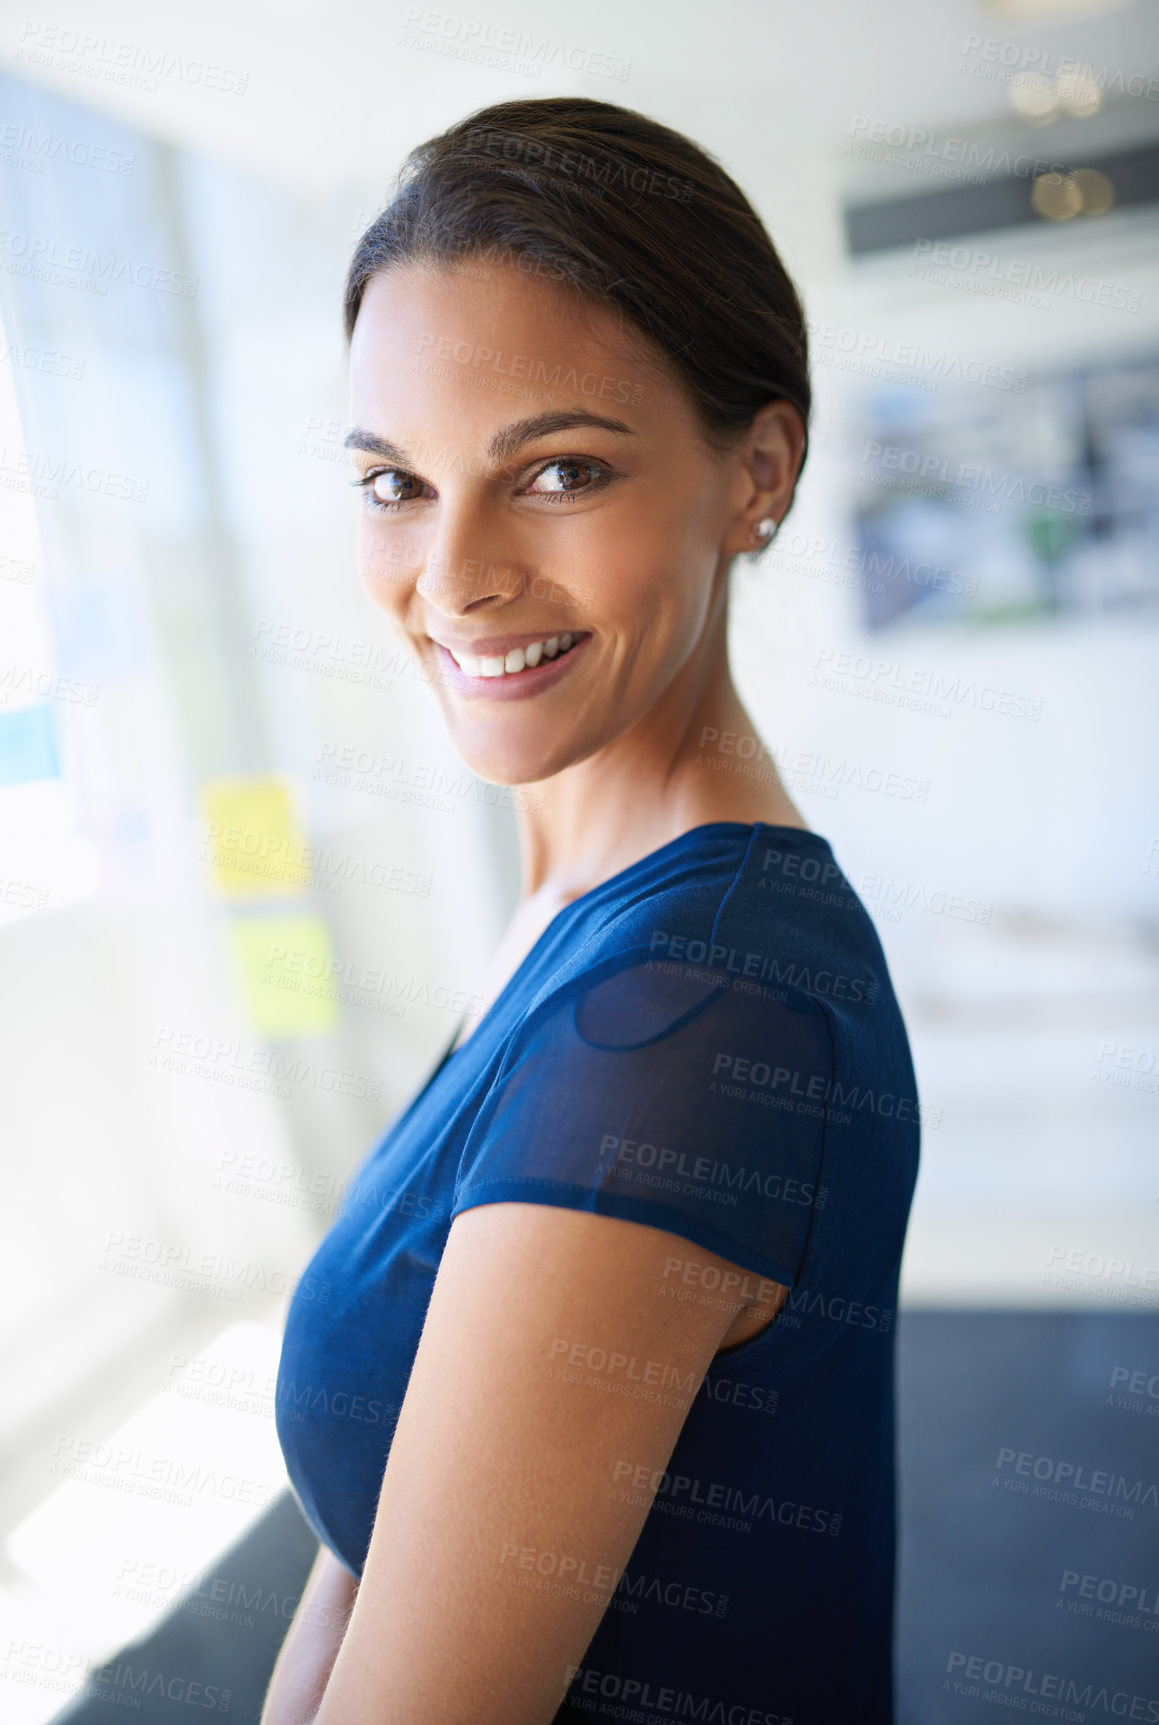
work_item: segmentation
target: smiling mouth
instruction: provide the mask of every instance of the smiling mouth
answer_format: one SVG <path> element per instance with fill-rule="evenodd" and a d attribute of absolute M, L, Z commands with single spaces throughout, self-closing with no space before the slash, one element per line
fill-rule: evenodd
<path fill-rule="evenodd" d="M 582 632 L 567 632 L 513 649 L 503 656 L 476 656 L 446 648 L 465 675 L 475 678 L 501 678 L 514 676 L 526 670 L 533 669 L 543 661 L 550 661 L 567 654 L 578 641 L 584 638 Z"/>

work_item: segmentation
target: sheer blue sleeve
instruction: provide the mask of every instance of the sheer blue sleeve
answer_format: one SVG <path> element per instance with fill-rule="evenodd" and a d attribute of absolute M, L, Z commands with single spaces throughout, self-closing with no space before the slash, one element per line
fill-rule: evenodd
<path fill-rule="evenodd" d="M 641 946 L 615 955 L 556 990 L 524 1019 L 465 1144 L 451 1213 L 481 1204 L 516 1199 L 606 1214 L 667 1230 L 761 1275 L 792 1287 L 797 1279 L 811 1228 L 828 1195 L 821 1179 L 827 1099 L 833 1076 L 833 1048 L 827 1023 L 818 1002 L 798 990 L 773 989 L 680 963 L 654 961 Z"/>

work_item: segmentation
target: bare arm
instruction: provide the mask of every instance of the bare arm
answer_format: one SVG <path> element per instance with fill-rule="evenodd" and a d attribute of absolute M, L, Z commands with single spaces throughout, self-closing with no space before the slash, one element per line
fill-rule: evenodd
<path fill-rule="evenodd" d="M 359 1585 L 327 1547 L 321 1546 L 274 1668 L 259 1725 L 309 1725 L 316 1715 L 347 1625 Z"/>
<path fill-rule="evenodd" d="M 769 1315 L 784 1291 L 663 1230 L 611 1217 L 543 1205 L 502 1202 L 469 1209 L 452 1223 L 387 1464 L 369 1551 L 349 1623 L 315 1712 L 269 1713 L 263 1725 L 549 1725 L 629 1559 L 696 1390 L 739 1310 L 763 1301 Z M 595 1349 L 609 1362 L 657 1362 L 681 1393 L 650 1398 L 615 1392 L 628 1376 L 576 1369 Z M 741 1290 L 732 1303 L 671 1297 L 689 1265 L 718 1272 L 703 1285 Z M 294 1694 L 294 1706 L 314 1705 L 321 1662 Z M 575 1586 L 544 1584 L 546 1574 Z"/>

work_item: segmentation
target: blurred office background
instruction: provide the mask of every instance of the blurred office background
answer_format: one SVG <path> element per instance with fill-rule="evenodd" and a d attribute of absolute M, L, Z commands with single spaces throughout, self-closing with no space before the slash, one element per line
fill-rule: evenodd
<path fill-rule="evenodd" d="M 354 577 L 339 296 L 350 251 L 408 148 L 464 113 L 506 97 L 575 93 L 638 108 L 689 133 L 720 158 L 759 207 L 806 301 L 818 403 L 809 462 L 796 505 L 767 555 L 735 575 L 735 660 L 740 686 L 793 795 L 875 915 L 909 1026 L 928 1126 L 904 1270 L 900 1335 L 903 1531 L 898 1716 L 909 1725 L 984 1717 L 986 1696 L 954 1688 L 968 1658 L 1058 1673 L 1090 1693 L 1159 1695 L 1155 1602 L 1159 1269 L 1159 814 L 1155 786 L 1159 541 L 1159 31 L 1151 5 L 1033 0 L 725 1 L 707 16 L 682 0 L 548 12 L 522 0 L 452 12 L 360 1 L 28 4 L 0 25 L 0 1015 L 5 1076 L 0 1533 L 0 1692 L 6 1721 L 184 1716 L 196 1680 L 238 1719 L 249 1719 L 309 1556 L 273 1439 L 272 1383 L 286 1298 L 357 1164 L 444 1046 L 519 890 L 511 801 L 466 773 L 444 743 L 436 710 Z M 1011 1496 L 1003 1450 L 1107 1471 L 1141 1487 L 1120 1517 Z"/>

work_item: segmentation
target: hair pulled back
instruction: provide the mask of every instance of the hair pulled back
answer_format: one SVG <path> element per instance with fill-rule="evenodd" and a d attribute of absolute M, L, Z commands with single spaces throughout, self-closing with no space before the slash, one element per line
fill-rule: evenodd
<path fill-rule="evenodd" d="M 736 444 L 762 405 L 779 398 L 796 405 L 808 433 L 811 399 L 804 314 L 796 291 L 762 222 L 741 190 L 713 157 L 680 133 L 619 105 L 570 96 L 503 102 L 478 111 L 416 148 L 404 163 L 387 204 L 359 240 L 347 277 L 344 304 L 345 336 L 351 337 L 366 285 L 376 274 L 412 260 L 447 267 L 483 257 L 500 258 L 614 308 L 663 355 L 687 389 L 708 442 L 722 449 Z"/>

